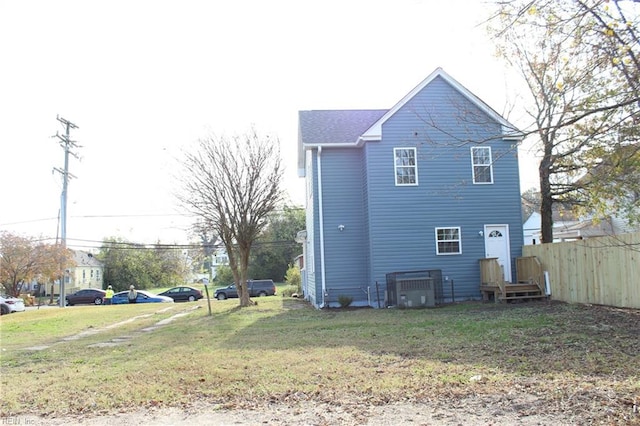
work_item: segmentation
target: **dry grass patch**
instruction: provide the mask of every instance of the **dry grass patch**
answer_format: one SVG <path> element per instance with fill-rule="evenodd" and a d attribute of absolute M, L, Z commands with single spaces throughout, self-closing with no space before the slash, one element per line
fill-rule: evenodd
<path fill-rule="evenodd" d="M 442 401 L 447 404 L 475 398 L 493 401 L 508 398 L 519 401 L 522 412 L 573 413 L 585 422 L 638 423 L 637 407 L 640 403 L 640 371 L 637 346 L 640 341 L 640 312 L 592 306 L 537 303 L 509 305 L 470 303 L 425 310 L 334 309 L 318 311 L 292 298 L 261 298 L 257 306 L 238 310 L 236 301 L 212 301 L 213 315 L 206 308 L 190 311 L 194 304 L 175 304 L 170 312 L 158 313 L 161 305 L 154 305 L 145 317 L 135 308 L 116 317 L 102 308 L 86 309 L 85 314 L 100 332 L 39 351 L 25 349 L 34 343 L 59 340 L 88 326 L 73 325 L 73 332 L 66 333 L 59 327 L 50 330 L 53 336 L 38 335 L 27 343 L 15 316 L 2 317 L 2 415 L 30 413 L 40 415 L 129 410 L 133 407 L 187 407 L 200 402 L 227 408 L 253 408 L 275 403 L 292 404 L 303 401 L 341 405 L 382 405 L 394 402 Z M 58 322 L 72 324 L 83 316 L 71 309 L 54 310 Z M 142 330 L 177 313 L 187 314 L 150 331 Z M 101 341 L 117 341 L 114 346 L 94 346 Z M 12 382 L 23 384 L 18 387 L 7 387 Z"/>

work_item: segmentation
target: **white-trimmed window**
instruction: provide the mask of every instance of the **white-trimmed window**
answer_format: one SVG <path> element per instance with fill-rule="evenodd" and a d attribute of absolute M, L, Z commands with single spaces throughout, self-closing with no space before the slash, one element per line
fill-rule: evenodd
<path fill-rule="evenodd" d="M 417 154 L 415 146 L 414 148 L 394 148 L 394 158 L 395 180 L 396 186 L 409 185 L 418 185 L 417 168 L 417 162 L 416 160 Z"/>
<path fill-rule="evenodd" d="M 471 151 L 473 179 L 473 184 L 489 184 L 493 183 L 492 163 L 491 148 L 489 147 L 471 147 Z"/>
<path fill-rule="evenodd" d="M 461 236 L 460 227 L 443 227 L 439 228 L 435 228 L 436 242 L 436 254 L 441 255 L 461 254 Z"/>

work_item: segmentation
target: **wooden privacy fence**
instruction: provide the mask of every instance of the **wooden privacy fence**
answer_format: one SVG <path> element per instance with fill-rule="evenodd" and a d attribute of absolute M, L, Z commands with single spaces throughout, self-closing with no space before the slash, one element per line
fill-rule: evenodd
<path fill-rule="evenodd" d="M 548 271 L 552 299 L 573 303 L 587 303 L 629 308 L 640 308 L 640 232 L 629 234 L 594 238 L 570 242 L 523 246 L 523 256 L 535 256 L 540 260 L 543 270 Z"/>

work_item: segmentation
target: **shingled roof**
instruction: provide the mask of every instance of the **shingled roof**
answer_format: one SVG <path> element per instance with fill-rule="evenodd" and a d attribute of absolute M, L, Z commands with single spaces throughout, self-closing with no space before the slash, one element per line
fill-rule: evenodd
<path fill-rule="evenodd" d="M 74 250 L 73 253 L 73 258 L 75 262 L 77 267 L 98 267 L 103 266 L 102 262 L 95 258 L 92 253 L 82 251 Z"/>
<path fill-rule="evenodd" d="M 327 144 L 355 144 L 360 136 L 373 124 L 383 116 L 388 110 L 309 110 L 307 111 L 299 111 L 299 121 L 301 142 L 306 145 Z"/>

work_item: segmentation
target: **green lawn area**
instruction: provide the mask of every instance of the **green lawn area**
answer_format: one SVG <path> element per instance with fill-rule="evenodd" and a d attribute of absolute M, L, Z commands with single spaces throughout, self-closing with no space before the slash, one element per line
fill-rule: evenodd
<path fill-rule="evenodd" d="M 259 305 L 240 310 L 237 300 L 211 301 L 212 316 L 205 300 L 193 303 L 104 306 L 49 307 L 0 317 L 1 416 L 22 414 L 53 415 L 97 413 L 143 407 L 173 406 L 182 408 L 201 401 L 227 408 L 253 408 L 276 401 L 285 402 L 292 395 L 312 401 L 355 401 L 379 405 L 400 401 L 449 400 L 477 395 L 503 394 L 508 390 L 528 393 L 544 400 L 548 410 L 575 410 L 587 416 L 587 423 L 608 420 L 622 424 L 633 417 L 633 404 L 640 404 L 640 312 L 601 307 L 539 302 L 516 304 L 463 303 L 430 309 L 339 309 L 315 310 L 300 300 L 278 296 L 255 299 Z"/>

